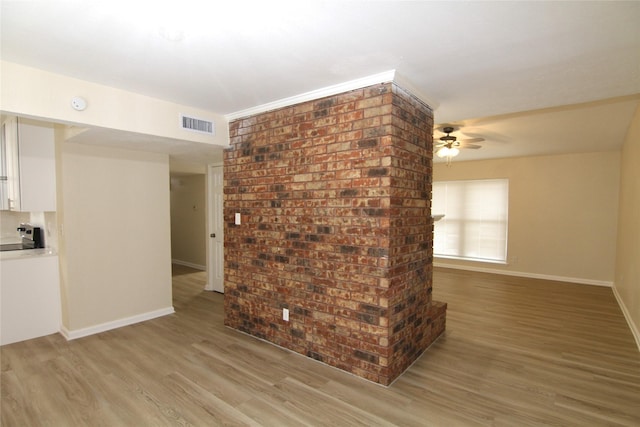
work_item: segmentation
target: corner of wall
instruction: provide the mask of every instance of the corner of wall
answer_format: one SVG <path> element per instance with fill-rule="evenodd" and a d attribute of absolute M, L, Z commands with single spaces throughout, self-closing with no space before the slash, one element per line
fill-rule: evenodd
<path fill-rule="evenodd" d="M 640 350 L 640 270 L 637 263 L 640 258 L 640 220 L 637 214 L 640 210 L 640 104 L 636 111 L 622 148 L 620 182 L 619 207 L 618 227 L 616 247 L 616 260 L 614 292 Z"/>
<path fill-rule="evenodd" d="M 634 322 L 629 311 L 626 306 L 624 301 L 621 297 L 619 293 L 615 284 L 612 287 L 614 295 L 628 324 L 639 351 L 640 351 L 640 331 Z"/>

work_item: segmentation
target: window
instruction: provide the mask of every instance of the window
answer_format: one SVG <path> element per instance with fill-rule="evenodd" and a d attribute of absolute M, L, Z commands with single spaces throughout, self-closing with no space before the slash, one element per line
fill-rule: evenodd
<path fill-rule="evenodd" d="M 454 181 L 433 182 L 432 215 L 445 214 L 444 218 L 436 222 L 434 226 L 434 255 L 440 257 L 495 262 L 506 262 L 507 243 L 508 207 L 508 179 L 494 179 L 490 180 Z"/>

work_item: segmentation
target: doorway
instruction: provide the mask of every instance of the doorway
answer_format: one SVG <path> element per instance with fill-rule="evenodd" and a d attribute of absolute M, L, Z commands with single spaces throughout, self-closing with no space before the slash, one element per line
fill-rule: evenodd
<path fill-rule="evenodd" d="M 205 271 L 207 267 L 206 250 L 207 241 L 206 234 L 206 177 L 204 173 L 179 173 L 171 172 L 170 177 L 171 241 L 171 253 L 172 263 Z"/>

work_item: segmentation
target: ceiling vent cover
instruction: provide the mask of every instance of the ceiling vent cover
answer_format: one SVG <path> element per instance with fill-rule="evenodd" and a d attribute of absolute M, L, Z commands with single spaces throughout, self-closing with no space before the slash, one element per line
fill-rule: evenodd
<path fill-rule="evenodd" d="M 214 126 L 213 122 L 197 118 L 187 116 L 180 114 L 180 125 L 182 129 L 212 135 L 214 135 Z"/>

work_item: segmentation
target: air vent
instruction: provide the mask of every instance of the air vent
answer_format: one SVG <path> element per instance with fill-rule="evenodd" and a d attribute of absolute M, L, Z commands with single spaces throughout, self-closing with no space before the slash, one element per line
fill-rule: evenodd
<path fill-rule="evenodd" d="M 214 135 L 214 127 L 213 122 L 196 118 L 183 115 L 180 115 L 180 124 L 181 128 L 187 130 L 195 132 L 203 133 L 211 135 Z"/>

